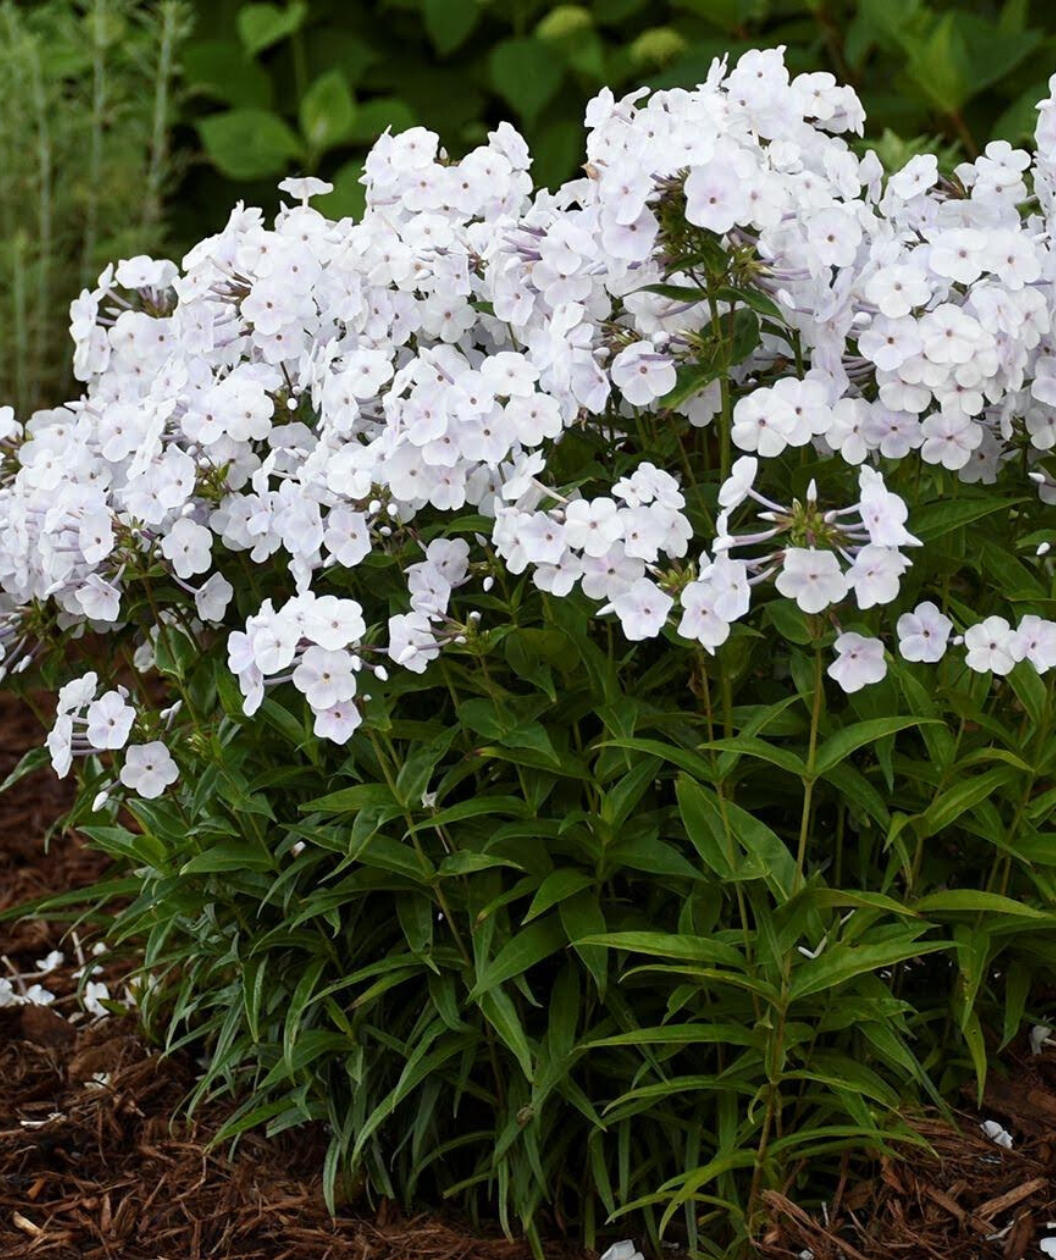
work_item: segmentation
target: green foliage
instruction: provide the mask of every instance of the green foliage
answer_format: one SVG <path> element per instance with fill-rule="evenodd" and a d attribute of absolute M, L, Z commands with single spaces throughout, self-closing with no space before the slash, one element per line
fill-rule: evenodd
<path fill-rule="evenodd" d="M 0 394 L 23 414 L 54 402 L 68 386 L 69 304 L 83 286 L 93 283 L 106 261 L 159 248 L 164 236 L 163 202 L 174 181 L 169 133 L 177 103 L 174 97 L 180 50 L 190 31 L 190 6 L 179 0 L 146 5 L 134 0 L 51 0 L 31 7 L 7 1 L 0 6 L 0 298 L 0 338 L 5 350 L 0 368 Z"/>
<path fill-rule="evenodd" d="M 265 179 L 290 171 L 324 174 L 338 185 L 327 212 L 359 213 L 363 196 L 357 183 L 363 152 L 390 122 L 397 130 L 419 123 L 439 132 L 450 152 L 460 154 L 483 140 L 488 129 L 507 117 L 523 130 L 536 156 L 535 180 L 550 186 L 572 175 L 579 158 L 578 130 L 587 101 L 605 85 L 618 94 L 638 86 L 695 86 L 715 56 L 785 43 L 794 72 L 828 69 L 856 88 L 891 161 L 913 137 L 939 135 L 962 156 L 982 135 L 1020 142 L 1030 136 L 1056 47 L 1056 24 L 1047 5 L 1018 0 L 972 4 L 946 0 L 601 0 L 577 5 L 544 0 L 318 0 L 284 4 L 227 2 L 201 7 L 199 36 L 187 50 L 188 75 L 197 102 L 192 110 L 206 158 L 225 176 L 236 181 Z M 242 190 L 223 190 L 199 173 L 188 191 L 196 206 L 209 195 L 225 205 Z M 244 162 L 237 153 L 251 123 L 260 129 Z M 226 111 L 266 110 L 271 118 L 241 115 L 226 122 Z"/>

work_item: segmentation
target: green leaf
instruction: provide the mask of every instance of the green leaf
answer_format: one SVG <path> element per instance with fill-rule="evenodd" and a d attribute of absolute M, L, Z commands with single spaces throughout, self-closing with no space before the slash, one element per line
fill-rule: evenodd
<path fill-rule="evenodd" d="M 1003 1020 L 1001 1045 L 1002 1049 L 1009 1044 L 1018 1033 L 1023 1021 L 1033 982 L 1031 969 L 1018 960 L 1014 960 L 1009 966 L 1005 986 L 1005 1004 Z"/>
<path fill-rule="evenodd" d="M 821 888 L 813 888 L 807 890 L 805 895 L 811 903 L 823 908 L 840 908 L 851 907 L 873 909 L 908 917 L 919 917 L 917 910 L 878 892 Z"/>
<path fill-rule="evenodd" d="M 484 1016 L 516 1058 L 528 1083 L 534 1080 L 534 1065 L 530 1046 L 522 1023 L 517 1013 L 516 1006 L 508 993 L 501 989 L 494 989 L 479 996 L 479 1005 Z"/>
<path fill-rule="evenodd" d="M 919 681 L 908 663 L 896 661 L 895 670 L 899 678 L 902 690 L 910 709 L 916 716 L 929 718 L 938 717 L 938 709 L 930 690 Z M 924 722 L 921 732 L 931 759 L 940 769 L 945 769 L 953 759 L 956 749 L 956 740 L 945 724 L 934 725 Z"/>
<path fill-rule="evenodd" d="M 975 889 L 952 889 L 929 894 L 914 902 L 912 908 L 918 914 L 925 915 L 938 913 L 1005 914 L 1017 917 L 1051 921 L 1056 924 L 1056 916 L 1045 912 L 1008 897 Z"/>
<path fill-rule="evenodd" d="M 503 748 L 520 749 L 536 753 L 542 758 L 556 766 L 561 766 L 562 759 L 555 748 L 545 727 L 536 721 L 515 728 L 501 737 L 498 742 Z"/>
<path fill-rule="evenodd" d="M 396 909 L 399 922 L 409 949 L 417 956 L 426 953 L 431 949 L 433 938 L 433 930 L 436 908 L 431 898 L 415 893 L 403 893 L 396 896 Z"/>
<path fill-rule="evenodd" d="M 748 357 L 759 343 L 760 335 L 759 318 L 751 311 L 743 307 L 734 311 L 732 334 L 725 328 L 725 316 L 710 326 L 715 330 L 715 340 L 701 352 L 699 362 L 681 364 L 676 370 L 676 384 L 669 393 L 659 400 L 658 405 L 671 409 L 680 407 L 711 382 Z"/>
<path fill-rule="evenodd" d="M 481 0 L 423 0 L 423 19 L 426 31 L 440 56 L 446 56 L 457 49 L 466 41 L 480 20 L 482 9 Z"/>
<path fill-rule="evenodd" d="M 296 135 L 277 114 L 255 108 L 238 108 L 209 116 L 199 121 L 197 125 L 207 155 L 222 174 L 234 180 L 254 180 L 282 174 L 290 161 L 301 154 L 301 145 Z"/>
<path fill-rule="evenodd" d="M 590 872 L 566 867 L 552 872 L 545 878 L 536 893 L 522 922 L 527 923 L 567 898 L 584 889 L 595 885 L 596 879 Z"/>
<path fill-rule="evenodd" d="M 975 1072 L 977 1085 L 976 1106 L 982 1106 L 988 1065 L 985 1039 L 978 1013 L 972 1010 L 963 1022 L 962 1030 L 972 1061 Z"/>
<path fill-rule="evenodd" d="M 545 44 L 531 37 L 513 37 L 500 42 L 490 53 L 489 66 L 492 84 L 495 90 L 517 113 L 528 124 L 534 123 L 541 111 L 555 96 L 564 77 L 564 68 Z"/>
<path fill-rule="evenodd" d="M 675 285 L 667 283 L 656 283 L 644 286 L 639 292 L 649 292 L 680 303 L 699 303 L 707 300 L 707 291 L 703 288 L 697 286 Z"/>
<path fill-rule="evenodd" d="M 1032 140 L 1037 123 L 1037 104 L 1048 97 L 1048 87 L 1046 79 L 1037 79 L 1000 115 L 989 131 L 993 139 L 1003 139 L 1014 145 Z"/>
<path fill-rule="evenodd" d="M 348 217 L 361 220 L 366 204 L 366 190 L 362 182 L 364 163 L 358 159 L 343 164 L 329 180 L 334 186 L 332 192 L 314 199 L 313 204 L 321 213 L 336 219 Z M 367 107 L 363 106 L 356 113 L 357 125 L 349 139 L 372 143 L 378 133 L 372 132 L 364 136 L 364 116 Z"/>
<path fill-rule="evenodd" d="M 584 938 L 582 943 L 591 944 L 657 957 L 670 958 L 687 962 L 721 963 L 743 971 L 744 965 L 743 958 L 734 948 L 714 938 L 644 931 L 627 931 L 601 934 Z"/>
<path fill-rule="evenodd" d="M 655 834 L 621 838 L 606 849 L 606 856 L 610 863 L 654 875 L 693 880 L 701 878 L 699 870 L 682 855 L 677 849 L 661 840 Z"/>
<path fill-rule="evenodd" d="M 691 1045 L 722 1044 L 746 1046 L 757 1045 L 760 1041 L 760 1034 L 739 1024 L 710 1023 L 674 1024 L 634 1030 L 581 1043 L 578 1049 L 582 1051 L 607 1047 L 650 1045 Z"/>
<path fill-rule="evenodd" d="M 24 753 L 20 760 L 0 784 L 0 794 L 4 793 L 30 774 L 50 763 L 50 755 L 46 747 L 39 746 L 30 749 Z"/>
<path fill-rule="evenodd" d="M 652 754 L 684 770 L 695 778 L 711 782 L 712 770 L 707 760 L 695 752 L 660 740 L 636 738 L 622 738 L 601 742 L 598 747 L 613 747 Z"/>
<path fill-rule="evenodd" d="M 676 409 L 687 402 L 721 374 L 722 368 L 712 363 L 680 364 L 676 369 L 676 385 L 659 401 L 659 405 L 671 409 Z"/>
<path fill-rule="evenodd" d="M 495 957 L 478 970 L 477 981 L 469 995 L 470 1000 L 475 1000 L 504 983 L 522 974 L 563 947 L 567 942 L 566 934 L 558 918 L 552 917 L 536 920 L 510 938 Z"/>
<path fill-rule="evenodd" d="M 925 837 L 933 835 L 954 823 L 961 815 L 989 797 L 996 791 L 1018 777 L 1015 768 L 1002 766 L 981 775 L 971 777 L 956 783 L 937 797 L 922 815 L 919 824 L 920 831 Z"/>
<path fill-rule="evenodd" d="M 907 67 L 909 74 L 928 99 L 943 113 L 948 115 L 957 113 L 972 93 L 971 68 L 967 49 L 959 30 L 953 13 L 946 13 L 937 23 L 930 36 L 911 45 Z"/>
<path fill-rule="evenodd" d="M 352 786 L 310 801 L 300 806 L 301 813 L 339 813 L 354 812 L 369 806 L 392 805 L 395 799 L 391 790 L 384 784 L 369 783 Z"/>
<path fill-rule="evenodd" d="M 787 599 L 772 599 L 765 606 L 766 614 L 780 635 L 789 642 L 802 646 L 807 646 L 813 643 L 813 631 L 807 617 L 793 600 Z"/>
<path fill-rule="evenodd" d="M 737 753 L 771 764 L 800 778 L 806 774 L 806 765 L 798 756 L 787 749 L 755 736 L 739 736 L 715 740 L 700 745 L 701 749 Z"/>
<path fill-rule="evenodd" d="M 371 146 L 382 133 L 389 129 L 395 134 L 419 124 L 415 110 L 405 101 L 396 96 L 384 96 L 357 103 L 354 120 L 349 136 L 350 141 Z M 337 177 L 331 177 L 336 187 Z M 356 164 L 361 170 L 363 165 Z"/>
<path fill-rule="evenodd" d="M 604 947 L 582 943 L 587 936 L 605 932 L 606 920 L 595 893 L 583 891 L 559 903 L 557 907 L 562 926 L 575 952 L 591 973 L 598 991 L 599 998 L 604 1001 L 607 986 L 608 962 Z"/>
<path fill-rule="evenodd" d="M 960 9 L 955 16 L 955 22 L 964 45 L 971 74 L 969 100 L 992 86 L 1006 81 L 1039 46 L 1043 37 L 1041 30 L 1004 28 L 983 15 Z"/>
<path fill-rule="evenodd" d="M 413 752 L 401 765 L 396 779 L 395 794 L 400 803 L 413 812 L 423 808 L 424 800 L 437 765 L 442 760 L 457 733 L 453 728 L 436 739 Z"/>
<path fill-rule="evenodd" d="M 294 0 L 284 7 L 271 3 L 255 3 L 243 4 L 239 9 L 236 19 L 237 30 L 244 47 L 250 55 L 256 55 L 299 30 L 303 24 L 308 12 L 308 6 L 305 0 Z"/>
<path fill-rule="evenodd" d="M 715 300 L 732 305 L 746 305 L 758 314 L 775 321 L 784 322 L 784 316 L 779 306 L 769 297 L 758 290 L 725 286 L 720 286 L 714 292 Z"/>
<path fill-rule="evenodd" d="M 723 879 L 730 879 L 741 865 L 732 834 L 727 832 L 718 804 L 707 790 L 684 773 L 679 775 L 676 784 L 676 794 L 683 823 L 691 842 L 706 865 Z"/>
<path fill-rule="evenodd" d="M 231 106 L 245 106 L 269 109 L 273 102 L 272 81 L 263 67 L 249 57 L 237 42 L 226 40 L 201 40 L 188 44 L 182 55 L 183 73 L 192 93 L 217 100 Z"/>
<path fill-rule="evenodd" d="M 731 802 L 725 802 L 724 810 L 731 831 L 748 856 L 760 864 L 765 870 L 765 878 L 771 890 L 783 904 L 790 896 L 796 880 L 796 869 L 795 862 L 786 845 L 774 831 L 754 815 Z"/>
<path fill-rule="evenodd" d="M 908 728 L 931 723 L 938 724 L 938 719 L 927 719 L 916 717 L 885 717 L 860 722 L 843 728 L 824 742 L 816 753 L 815 772 L 821 776 L 836 766 L 857 749 Z"/>
<path fill-rule="evenodd" d="M 912 513 L 908 525 L 911 531 L 924 542 L 931 542 L 960 528 L 998 512 L 1006 513 L 1013 507 L 1024 501 L 1022 498 L 1009 499 L 989 494 L 975 498 L 939 501 L 926 504 Z"/>
<path fill-rule="evenodd" d="M 247 959 L 244 963 L 242 969 L 243 997 L 248 1028 L 255 1044 L 260 1042 L 260 1014 L 262 1003 L 264 985 L 267 974 L 267 954 L 260 957 Z"/>
<path fill-rule="evenodd" d="M 901 936 L 889 941 L 857 945 L 840 942 L 824 950 L 818 957 L 801 962 L 795 969 L 791 989 L 792 1001 L 833 989 L 859 975 L 893 966 L 897 963 L 950 948 L 950 941 L 919 941 L 919 928 L 910 936 Z"/>
<path fill-rule="evenodd" d="M 508 867 L 519 870 L 523 868 L 512 859 L 491 854 L 481 853 L 468 850 L 463 850 L 446 856 L 438 869 L 439 875 L 447 877 L 461 876 L 500 867 Z"/>
<path fill-rule="evenodd" d="M 283 1033 L 283 1057 L 289 1066 L 297 1041 L 297 1035 L 303 1015 L 310 1002 L 316 986 L 328 962 L 326 955 L 311 959 L 301 974 L 288 1007 L 285 1019 Z"/>
<path fill-rule="evenodd" d="M 302 132 L 313 152 L 322 153 L 348 140 L 355 120 L 356 106 L 347 82 L 342 72 L 334 68 L 315 79 L 303 96 L 299 108 L 299 119 Z"/>
<path fill-rule="evenodd" d="M 1034 666 L 1029 661 L 1020 661 L 1007 678 L 1018 699 L 1030 718 L 1035 728 L 1044 726 L 1048 699 L 1047 688 Z"/>
<path fill-rule="evenodd" d="M 274 860 L 256 844 L 233 840 L 215 844 L 180 867 L 180 875 L 226 872 L 244 870 L 270 870 L 274 865 Z"/>
<path fill-rule="evenodd" d="M 841 796 L 845 798 L 848 804 L 855 806 L 876 823 L 885 833 L 891 824 L 890 814 L 883 796 L 864 775 L 853 766 L 845 762 L 823 773 L 824 778 L 835 787 Z"/>
<path fill-rule="evenodd" d="M 432 830 L 471 818 L 486 816 L 494 816 L 510 818 L 522 818 L 530 815 L 530 811 L 524 800 L 514 796 L 479 796 L 461 802 L 437 812 L 409 829 L 411 834 L 427 830 Z"/>

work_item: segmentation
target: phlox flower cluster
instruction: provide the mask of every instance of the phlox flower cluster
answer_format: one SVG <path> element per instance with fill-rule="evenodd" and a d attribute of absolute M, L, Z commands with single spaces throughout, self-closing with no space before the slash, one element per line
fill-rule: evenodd
<path fill-rule="evenodd" d="M 864 130 L 857 96 L 825 73 L 791 76 L 778 49 L 717 61 L 698 89 L 599 95 L 588 107 L 584 173 L 555 191 L 533 191 L 528 146 L 506 123 L 458 162 L 423 128 L 381 136 L 365 163 L 367 209 L 361 221 L 330 221 L 310 203 L 329 186 L 311 178 L 284 182 L 289 201 L 269 228 L 260 211 L 238 204 L 225 226 L 176 264 L 137 256 L 110 267 L 70 308 L 79 399 L 20 420 L 0 409 L 0 647 L 5 671 L 28 668 L 43 635 L 123 630 L 131 600 L 166 591 L 134 657 L 147 670 L 167 625 L 209 636 L 222 627 L 247 714 L 259 708 L 269 687 L 291 686 L 307 700 L 318 736 L 344 744 L 361 724 L 366 677 L 384 684 L 391 670 L 423 671 L 450 644 L 464 644 L 487 612 L 462 613 L 452 599 L 522 575 L 555 599 L 578 593 L 633 642 L 668 634 L 715 652 L 758 604 L 780 596 L 838 629 L 828 674 L 849 693 L 884 677 L 887 652 L 934 664 L 956 645 L 968 669 L 1003 675 L 1024 659 L 1041 672 L 1056 666 L 1056 624 L 1033 615 L 960 626 L 932 600 L 903 601 L 903 583 L 920 549 L 910 501 L 889 487 L 902 468 L 931 469 L 965 484 L 1020 477 L 1025 495 L 1056 503 L 1056 482 L 1042 461 L 1056 445 L 1055 261 L 1056 93 L 1040 106 L 1036 155 L 998 141 L 948 175 L 926 154 L 887 178 L 872 150 L 859 157 L 846 138 Z M 167 736 L 177 711 L 151 713 L 89 674 L 64 687 L 48 747 L 61 774 L 78 754 L 108 754 L 128 792 L 161 795 L 178 774 Z M 768 317 L 746 352 L 687 390 L 680 386 L 746 307 L 745 288 Z M 413 540 L 401 608 L 373 600 L 370 561 Z M 561 483 L 556 456 L 571 434 L 590 436 L 609 453 L 585 482 Z M 671 262 L 685 242 L 707 242 L 741 287 L 707 285 L 689 263 L 672 278 Z M 782 473 L 798 460 L 828 461 L 846 496 L 781 490 Z M 891 607 L 886 639 L 843 628 L 862 612 Z M 717 514 L 698 510 L 690 496 L 719 466 Z M 664 467 L 648 436 L 673 431 L 683 456 Z"/>

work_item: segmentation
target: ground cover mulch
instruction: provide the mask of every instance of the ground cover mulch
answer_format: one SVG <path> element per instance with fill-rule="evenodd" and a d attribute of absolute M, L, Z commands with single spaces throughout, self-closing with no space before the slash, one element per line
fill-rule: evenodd
<path fill-rule="evenodd" d="M 999 1117 L 1017 1141 L 1011 1150 L 1002 1148 L 980 1131 L 978 1115 L 962 1114 L 957 1128 L 938 1118 L 922 1118 L 916 1125 L 931 1145 L 933 1154 L 882 1161 L 874 1175 L 858 1181 L 848 1180 L 821 1213 L 809 1214 L 783 1194 L 767 1194 L 773 1225 L 761 1249 L 767 1257 L 809 1257 L 815 1260 L 1020 1260 L 1024 1257 L 1041 1257 L 1040 1240 L 1056 1236 L 1056 1094 L 1046 1085 L 1016 1083 L 1016 1100 L 1000 1109 L 988 1095 L 983 1110 Z M 1031 1094 L 1048 1115 L 1043 1122 L 1029 1112 Z M 1048 1077 L 1056 1077 L 1056 1056 L 1048 1056 Z"/>
<path fill-rule="evenodd" d="M 162 1057 L 144 1041 L 129 1018 L 89 1016 L 78 996 L 78 975 L 86 965 L 119 997 L 127 964 L 93 952 L 91 932 L 31 919 L 0 925 L 0 976 L 23 988 L 38 980 L 56 995 L 52 1006 L 0 1006 L 0 1260 L 39 1256 L 65 1260 L 530 1260 L 528 1246 L 468 1229 L 456 1221 L 425 1215 L 409 1220 L 382 1203 L 380 1212 L 355 1203 L 332 1221 L 321 1193 L 322 1134 L 305 1130 L 269 1140 L 246 1134 L 235 1152 L 208 1144 L 229 1113 L 223 1103 L 205 1105 L 190 1123 L 179 1110 L 195 1079 L 196 1065 L 184 1056 Z M 1056 1235 L 1056 1045 L 1034 1056 L 1024 1044 L 1011 1059 L 1005 1076 L 991 1080 L 981 1113 L 965 1111 L 958 1127 L 932 1116 L 917 1122 L 934 1153 L 849 1172 L 821 1213 L 809 1213 L 783 1194 L 768 1195 L 772 1225 L 759 1249 L 764 1256 L 822 1260 L 1015 1260 L 1040 1256 L 1039 1239 Z M 69 802 L 68 789 L 42 770 L 0 797 L 0 910 L 48 893 L 89 885 L 105 873 L 105 860 L 70 835 L 54 834 L 45 850 L 43 836 Z M 0 782 L 41 734 L 32 717 L 9 699 L 0 698 Z M 980 1116 L 999 1120 L 1014 1137 L 1011 1151 L 980 1132 Z M 552 1260 L 594 1260 L 594 1253 L 556 1241 L 546 1248 Z M 36 962 L 55 950 L 64 952 L 63 963 L 41 974 Z"/>

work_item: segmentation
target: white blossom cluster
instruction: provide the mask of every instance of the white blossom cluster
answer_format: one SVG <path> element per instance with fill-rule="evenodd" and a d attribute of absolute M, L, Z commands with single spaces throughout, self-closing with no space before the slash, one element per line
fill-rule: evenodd
<path fill-rule="evenodd" d="M 110 268 L 71 307 L 80 399 L 19 421 L 0 409 L 0 647 L 7 669 L 24 668 L 34 651 L 30 611 L 53 607 L 63 629 L 121 627 L 130 585 L 140 590 L 152 565 L 192 598 L 197 626 L 229 623 L 236 568 L 259 594 L 254 610 L 229 637 L 229 660 L 251 713 L 270 686 L 291 682 L 308 700 L 319 736 L 345 743 L 360 723 L 361 676 L 421 669 L 467 631 L 449 604 L 457 586 L 522 573 L 554 597 L 580 590 L 633 641 L 674 632 L 713 652 L 765 582 L 813 616 L 894 603 L 918 542 L 906 502 L 886 487 L 881 461 L 917 461 L 984 485 L 1018 468 L 1047 503 L 1056 503 L 1056 483 L 1039 462 L 1056 444 L 1056 254 L 1056 93 L 1040 106 L 1036 156 L 997 141 L 946 180 L 933 156 L 918 156 L 888 179 L 873 151 L 859 157 L 844 137 L 864 128 L 857 96 L 825 73 L 790 76 L 779 49 L 718 61 L 698 89 L 597 97 L 588 108 L 585 174 L 554 192 L 533 192 L 527 145 L 506 123 L 457 163 L 421 127 L 380 138 L 366 162 L 367 211 L 360 222 L 328 220 L 309 203 L 329 186 L 311 178 L 283 183 L 293 203 L 268 228 L 260 211 L 238 205 L 225 226 L 176 264 L 137 257 Z M 697 428 L 726 423 L 734 452 L 711 536 L 698 537 L 688 516 L 683 468 L 644 461 L 595 497 L 556 481 L 551 458 L 571 428 L 607 433 L 607 417 L 665 425 L 673 414 Z M 738 305 L 732 292 L 704 302 L 667 291 L 665 222 L 675 215 L 750 261 L 756 291 L 780 311 L 748 358 L 730 369 L 731 407 L 718 379 L 671 403 L 672 392 L 707 334 Z M 121 783 L 143 797 L 159 796 L 177 775 L 161 731 L 142 741 L 129 697 L 86 676 L 65 689 L 49 744 L 60 773 L 80 751 L 122 752 Z M 1016 626 L 994 616 L 962 631 L 930 601 L 898 616 L 892 644 L 908 660 L 933 662 L 962 642 L 968 668 L 1003 674 L 1024 658 L 1043 671 L 1056 666 L 1056 624 L 1028 615 Z M 466 513 L 477 525 L 428 545 L 406 572 L 406 606 L 373 625 L 343 579 L 425 518 Z M 855 503 L 779 502 L 754 488 L 760 466 L 793 447 L 847 465 Z M 884 677 L 884 642 L 845 631 L 828 672 L 848 692 Z M 297 594 L 278 605 L 265 595 L 278 571 Z"/>

